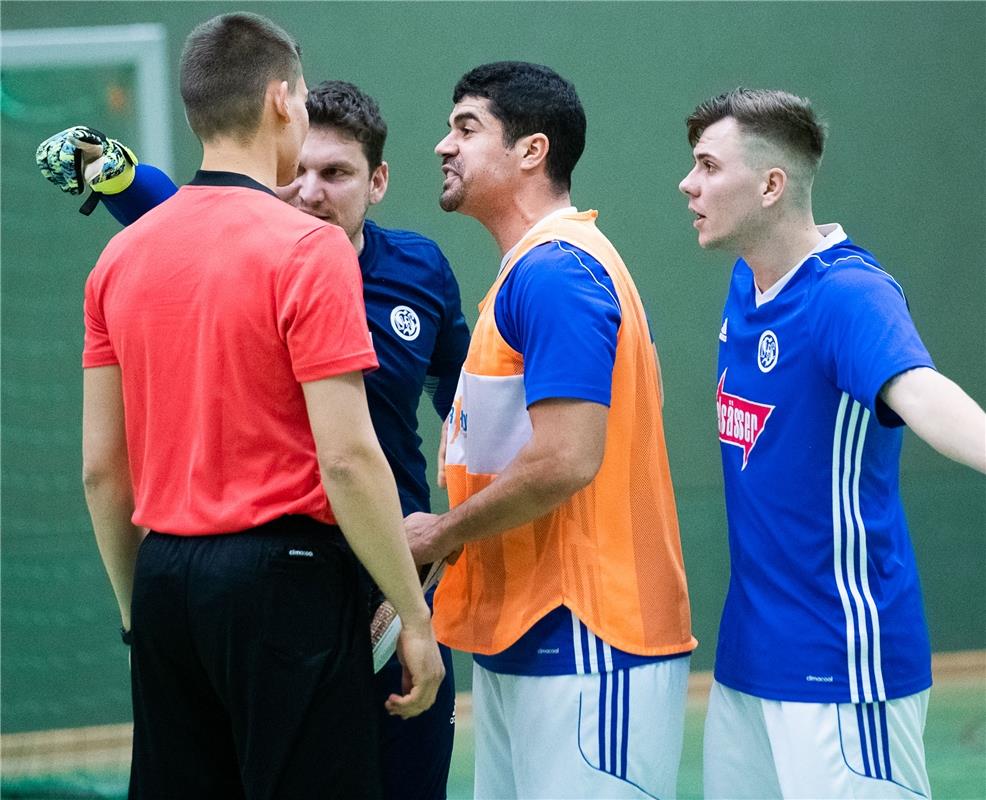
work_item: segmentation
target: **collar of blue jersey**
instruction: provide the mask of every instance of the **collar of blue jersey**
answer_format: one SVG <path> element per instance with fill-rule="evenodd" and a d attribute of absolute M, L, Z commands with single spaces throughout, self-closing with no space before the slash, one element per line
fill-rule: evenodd
<path fill-rule="evenodd" d="M 366 275 L 370 267 L 374 262 L 377 246 L 377 233 L 381 228 L 369 219 L 364 219 L 363 228 L 363 249 L 358 255 L 358 260 L 363 274 Z"/>
<path fill-rule="evenodd" d="M 188 185 L 197 186 L 236 187 L 255 189 L 262 191 L 276 197 L 275 193 L 270 189 L 247 175 L 233 172 L 205 170 L 199 169 Z"/>
<path fill-rule="evenodd" d="M 755 298 L 755 304 L 757 308 L 775 299 L 781 291 L 791 280 L 801 267 L 812 255 L 823 252 L 838 244 L 847 238 L 841 225 L 837 223 L 828 223 L 815 227 L 823 239 L 790 270 L 765 292 L 761 292 L 754 280 Z"/>
<path fill-rule="evenodd" d="M 505 253 L 501 260 L 498 273 L 502 272 L 506 264 L 512 257 L 519 243 L 532 232 L 536 228 L 548 220 L 554 217 L 566 214 L 577 213 L 578 209 L 574 206 L 570 206 L 550 212 L 529 228 L 527 232 Z"/>

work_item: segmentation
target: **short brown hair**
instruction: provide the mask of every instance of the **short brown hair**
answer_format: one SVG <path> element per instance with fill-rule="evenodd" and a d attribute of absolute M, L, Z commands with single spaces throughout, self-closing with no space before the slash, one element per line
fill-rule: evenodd
<path fill-rule="evenodd" d="M 260 120 L 266 88 L 271 80 L 287 81 L 293 87 L 301 76 L 300 47 L 288 33 L 268 19 L 254 13 L 238 12 L 215 17 L 197 26 L 186 39 L 180 61 L 180 89 L 190 127 L 202 141 L 207 141 L 219 135 L 229 135 L 240 139 L 248 137 L 256 130 Z"/>
<path fill-rule="evenodd" d="M 735 118 L 742 131 L 765 139 L 804 159 L 814 173 L 823 155 L 826 131 L 824 124 L 817 116 L 809 100 L 780 90 L 748 89 L 740 87 L 699 104 L 686 121 L 689 143 L 694 147 L 707 127 L 727 117 Z"/>
<path fill-rule="evenodd" d="M 384 146 L 387 135 L 387 126 L 381 115 L 376 101 L 352 83 L 337 80 L 323 82 L 310 90 L 306 102 L 311 128 L 332 128 L 343 132 L 361 144 L 371 174 L 382 162 Z"/>

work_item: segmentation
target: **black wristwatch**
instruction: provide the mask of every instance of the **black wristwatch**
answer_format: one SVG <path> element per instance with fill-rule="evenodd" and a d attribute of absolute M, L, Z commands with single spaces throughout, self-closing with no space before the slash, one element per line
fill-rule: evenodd
<path fill-rule="evenodd" d="M 121 626 L 120 629 L 120 633 L 123 644 L 127 646 L 131 646 L 133 638 L 132 630 L 128 630 Z"/>

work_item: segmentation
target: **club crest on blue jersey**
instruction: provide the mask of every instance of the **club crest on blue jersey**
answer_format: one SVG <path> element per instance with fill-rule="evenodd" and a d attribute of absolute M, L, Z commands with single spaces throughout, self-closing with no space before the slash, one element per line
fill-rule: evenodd
<path fill-rule="evenodd" d="M 398 305 L 391 310 L 390 319 L 391 325 L 396 334 L 406 340 L 411 341 L 417 338 L 420 332 L 420 322 L 416 312 L 412 309 L 404 305 Z"/>
<path fill-rule="evenodd" d="M 724 387 L 727 370 L 724 370 L 718 382 L 716 399 L 719 436 L 721 442 L 742 448 L 743 454 L 743 461 L 741 469 L 745 470 L 751 453 L 765 426 L 775 406 L 756 402 L 725 392 Z"/>
<path fill-rule="evenodd" d="M 761 335 L 758 346 L 757 359 L 758 366 L 761 372 L 766 373 L 770 372 L 776 364 L 779 356 L 779 343 L 776 334 L 770 330 L 765 330 Z"/>

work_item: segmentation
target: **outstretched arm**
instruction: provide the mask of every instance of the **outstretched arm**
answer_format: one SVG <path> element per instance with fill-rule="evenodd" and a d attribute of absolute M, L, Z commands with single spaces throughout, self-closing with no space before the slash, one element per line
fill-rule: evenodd
<path fill-rule="evenodd" d="M 922 367 L 903 372 L 888 381 L 881 390 L 880 397 L 918 436 L 943 455 L 986 474 L 986 412 L 955 383 L 933 369 Z"/>
<path fill-rule="evenodd" d="M 177 187 L 169 177 L 155 166 L 141 163 L 136 166 L 134 181 L 127 189 L 117 194 L 109 195 L 102 195 L 102 203 L 114 218 L 123 226 L 130 225 L 152 209 L 169 198 L 177 192 Z"/>
<path fill-rule="evenodd" d="M 102 133 L 86 126 L 73 126 L 46 139 L 37 148 L 36 161 L 43 176 L 62 191 L 71 194 L 83 194 L 87 186 L 92 189 L 92 194 L 80 210 L 84 215 L 89 213 L 101 199 L 108 211 L 124 226 L 131 224 L 148 211 L 174 194 L 178 190 L 171 179 L 156 167 L 138 163 L 134 152 L 117 140 L 109 139 Z"/>

